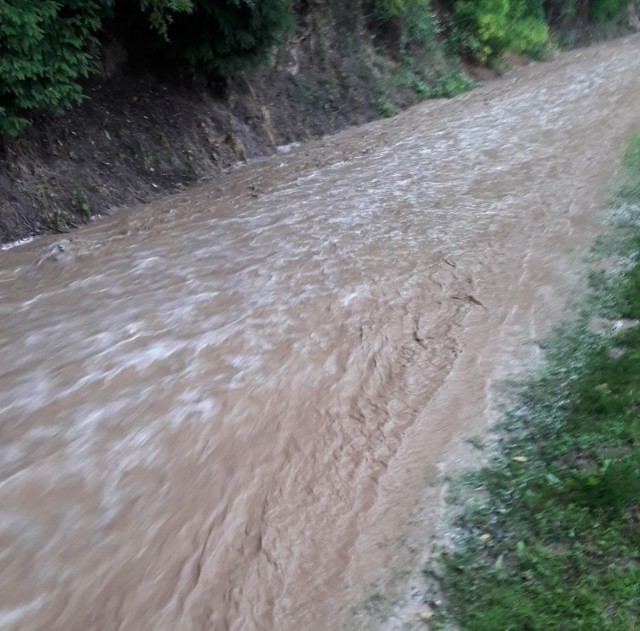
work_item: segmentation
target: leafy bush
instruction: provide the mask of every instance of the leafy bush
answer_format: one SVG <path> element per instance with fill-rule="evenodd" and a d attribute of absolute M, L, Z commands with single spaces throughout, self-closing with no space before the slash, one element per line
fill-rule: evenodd
<path fill-rule="evenodd" d="M 629 0 L 590 0 L 589 7 L 589 12 L 590 18 L 597 22 L 602 22 L 613 19 L 625 10 L 629 3 Z"/>
<path fill-rule="evenodd" d="M 222 77 L 239 70 L 252 69 L 265 58 L 270 48 L 278 42 L 281 32 L 295 23 L 291 0 L 145 0 L 139 4 L 120 0 L 115 9 L 114 29 L 120 39 L 124 41 L 131 58 L 144 68 L 183 74 L 198 74 L 210 77 Z"/>
<path fill-rule="evenodd" d="M 454 17 L 456 29 L 465 34 L 460 40 L 469 53 L 482 62 L 499 53 L 506 48 L 507 20 L 509 9 L 509 0 L 481 0 L 477 2 L 473 0 L 458 0 L 454 6 Z"/>
<path fill-rule="evenodd" d="M 539 6 L 529 1 L 525 3 L 521 0 L 456 0 L 453 6 L 453 19 L 454 27 L 451 35 L 454 46 L 458 51 L 472 56 L 482 63 L 497 59 L 507 49 L 520 53 L 527 53 L 544 45 L 548 39 L 548 29 L 545 23 L 541 20 Z"/>
<path fill-rule="evenodd" d="M 194 71 L 200 71 L 210 74 L 227 74 L 237 70 L 250 68 L 263 59 L 270 48 L 278 42 L 282 31 L 292 26 L 295 21 L 290 0 L 210 0 L 199 2 L 192 14 L 176 23 L 176 28 L 172 32 L 172 42 L 189 63 Z"/>
<path fill-rule="evenodd" d="M 530 13 L 526 5 L 521 2 L 512 6 L 509 22 L 506 47 L 516 53 L 525 53 L 534 58 L 540 58 L 544 57 L 548 47 L 549 35 L 549 30 L 547 25 L 542 20 L 534 14 Z"/>
<path fill-rule="evenodd" d="M 105 23 L 109 35 L 123 39 L 133 59 L 138 55 L 147 71 L 150 63 L 175 71 L 184 69 L 209 76 L 219 76 L 255 65 L 276 42 L 280 31 L 293 23 L 291 0 L 137 0 L 0 0 L 0 138 L 15 136 L 26 127 L 34 115 L 40 113 L 59 113 L 82 100 L 81 82 L 95 70 L 99 47 L 98 38 L 103 32 Z"/>
<path fill-rule="evenodd" d="M 434 98 L 451 98 L 463 92 L 470 90 L 474 87 L 474 81 L 462 72 L 450 71 L 441 74 L 432 86 L 430 95 Z"/>
<path fill-rule="evenodd" d="M 372 0 L 371 5 L 365 9 L 369 19 L 369 26 L 379 41 L 393 54 L 397 54 L 401 57 L 408 54 L 429 55 L 437 48 L 437 18 L 432 9 L 430 0 Z"/>
<path fill-rule="evenodd" d="M 94 52 L 97 46 L 97 36 L 102 20 L 109 8 L 110 0 L 0 0 L 0 120 L 0 136 L 13 136 L 20 132 L 29 122 L 31 116 L 37 112 L 60 112 L 81 100 L 82 92 L 79 81 L 90 74 L 93 68 Z"/>
<path fill-rule="evenodd" d="M 169 25 L 173 20 L 173 13 L 183 12 L 190 13 L 193 9 L 193 0 L 140 0 L 140 8 L 148 17 L 150 25 L 160 34 L 166 38 Z"/>

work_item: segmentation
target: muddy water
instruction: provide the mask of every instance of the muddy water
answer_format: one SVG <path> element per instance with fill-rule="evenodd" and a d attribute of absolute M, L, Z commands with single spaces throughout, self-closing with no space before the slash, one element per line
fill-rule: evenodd
<path fill-rule="evenodd" d="M 351 611 L 377 573 L 389 541 L 402 533 L 405 515 L 458 436 L 486 422 L 493 379 L 504 374 L 514 348 L 549 328 L 578 284 L 579 260 L 597 228 L 597 213 L 625 136 L 640 125 L 640 41 L 637 37 L 562 56 L 548 64 L 531 66 L 449 102 L 429 102 L 392 119 L 290 149 L 173 198 L 122 213 L 63 238 L 49 238 L 0 253 L 0 545 L 0 628 L 14 630 L 102 630 L 335 629 L 352 624 Z"/>

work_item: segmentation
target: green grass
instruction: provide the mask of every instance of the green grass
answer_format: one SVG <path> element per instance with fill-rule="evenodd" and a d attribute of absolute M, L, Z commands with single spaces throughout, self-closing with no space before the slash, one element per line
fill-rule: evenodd
<path fill-rule="evenodd" d="M 442 555 L 442 587 L 447 603 L 438 624 L 454 621 L 465 631 L 545 631 L 549 630 L 640 631 L 640 324 L 640 234 L 640 133 L 630 140 L 612 203 L 612 217 L 617 218 L 613 233 L 598 243 L 597 251 L 620 262 L 618 273 L 593 272 L 591 290 L 575 321 L 563 325 L 543 344 L 547 357 L 543 368 L 515 390 L 513 407 L 505 414 L 498 451 L 486 467 L 465 477 L 458 485 L 457 533 L 453 550 Z"/>

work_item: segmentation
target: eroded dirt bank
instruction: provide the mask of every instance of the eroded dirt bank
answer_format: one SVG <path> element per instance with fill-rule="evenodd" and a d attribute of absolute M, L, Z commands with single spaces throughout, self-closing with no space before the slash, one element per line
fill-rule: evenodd
<path fill-rule="evenodd" d="M 87 630 L 334 629 L 353 624 L 351 609 L 364 595 L 390 550 L 385 545 L 402 534 L 406 515 L 458 436 L 486 423 L 492 380 L 503 376 L 516 346 L 548 329 L 579 282 L 579 262 L 597 228 L 597 213 L 625 137 L 640 126 L 640 38 L 635 37 L 561 56 L 447 102 L 427 102 L 396 117 L 298 147 L 241 168 L 218 181 L 78 230 L 68 239 L 50 237 L 0 254 L 0 322 L 1 508 L 0 624 L 7 629 Z"/>
<path fill-rule="evenodd" d="M 403 109 L 418 101 L 413 89 L 394 80 L 394 47 L 390 41 L 379 53 L 360 5 L 332 3 L 309 3 L 307 12 L 295 31 L 287 33 L 282 43 L 272 50 L 267 66 L 227 77 L 224 82 L 212 85 L 200 78 L 178 82 L 137 73 L 135 61 L 127 59 L 126 49 L 114 39 L 102 48 L 101 73 L 85 86 L 86 97 L 82 104 L 59 116 L 38 118 L 21 137 L 0 145 L 0 245 L 37 234 L 63 232 L 88 222 L 92 216 L 112 214 L 116 209 L 149 202 L 215 177 L 236 163 L 273 154 L 277 146 L 330 134 L 380 117 L 383 101 L 391 109 Z M 437 76 L 458 68 L 456 60 L 438 58 L 437 49 L 417 52 L 416 59 Z"/>

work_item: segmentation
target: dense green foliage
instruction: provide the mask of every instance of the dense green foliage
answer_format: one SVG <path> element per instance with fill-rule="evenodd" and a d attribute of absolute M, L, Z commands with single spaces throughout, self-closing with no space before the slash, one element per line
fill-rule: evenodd
<path fill-rule="evenodd" d="M 548 29 L 545 23 L 538 17 L 529 12 L 525 4 L 517 0 L 456 0 L 453 6 L 453 26 L 452 37 L 461 51 L 471 55 L 480 61 L 485 62 L 496 58 L 504 51 L 508 49 L 518 53 L 531 52 L 544 45 L 548 39 Z"/>
<path fill-rule="evenodd" d="M 449 98 L 472 88 L 474 84 L 473 80 L 460 71 L 457 56 L 447 57 L 443 46 L 441 34 L 442 28 L 439 17 L 433 10 L 430 0 L 375 0 L 372 11 L 374 19 L 372 29 L 387 50 L 397 61 L 394 79 L 395 86 L 410 89 L 418 100 L 434 98 Z M 395 114 L 395 109 L 387 99 L 382 98 L 377 105 L 381 116 L 389 116 Z"/>
<path fill-rule="evenodd" d="M 189 13 L 194 9 L 193 0 L 140 0 L 140 9 L 147 18 L 150 25 L 153 29 L 166 38 L 168 37 L 168 29 L 173 20 L 173 14 L 178 13 Z M 131 4 L 128 9 L 131 10 Z"/>
<path fill-rule="evenodd" d="M 624 15 L 628 5 L 638 3 L 634 0 L 443 0 L 451 15 L 449 42 L 454 50 L 484 63 L 498 60 L 505 50 L 541 57 L 546 54 L 551 28 L 563 41 L 570 32 L 578 27 L 584 31 L 590 26 L 612 21 Z"/>
<path fill-rule="evenodd" d="M 618 259 L 624 272 L 616 274 L 594 273 L 592 294 L 578 321 L 561 327 L 546 344 L 547 362 L 542 372 L 521 390 L 504 426 L 505 436 L 494 462 L 467 480 L 465 504 L 459 519 L 460 532 L 457 550 L 446 559 L 444 584 L 452 614 L 466 631 L 574 629 L 600 631 L 638 630 L 640 624 L 640 325 L 640 135 L 634 137 L 624 159 L 625 174 L 615 199 L 615 217 L 621 230 L 600 245 L 600 253 Z"/>
<path fill-rule="evenodd" d="M 629 5 L 629 0 L 591 0 L 589 4 L 590 17 L 596 21 L 599 22 L 612 19 Z"/>
<path fill-rule="evenodd" d="M 60 112 L 80 100 L 82 93 L 79 81 L 91 72 L 97 44 L 97 35 L 108 4 L 107 0 L 0 0 L 0 136 L 15 135 L 27 124 L 31 112 L 38 111 Z"/>
<path fill-rule="evenodd" d="M 161 62 L 176 65 L 192 73 L 199 73 L 209 76 L 224 76 L 238 70 L 245 70 L 253 67 L 264 58 L 270 47 L 277 43 L 281 32 L 295 23 L 290 0 L 196 0 L 190 10 L 176 13 L 166 31 L 167 37 L 156 38 L 152 45 Z M 133 37 L 138 37 L 134 31 Z"/>
<path fill-rule="evenodd" d="M 127 45 L 129 55 L 135 59 L 144 58 L 150 71 L 157 71 L 159 67 L 174 72 L 219 76 L 256 64 L 276 41 L 281 31 L 294 22 L 289 0 L 123 0 L 0 0 L 0 137 L 14 136 L 25 127 L 35 113 L 59 113 L 82 99 L 81 82 L 97 68 L 100 40 L 115 36 Z"/>

